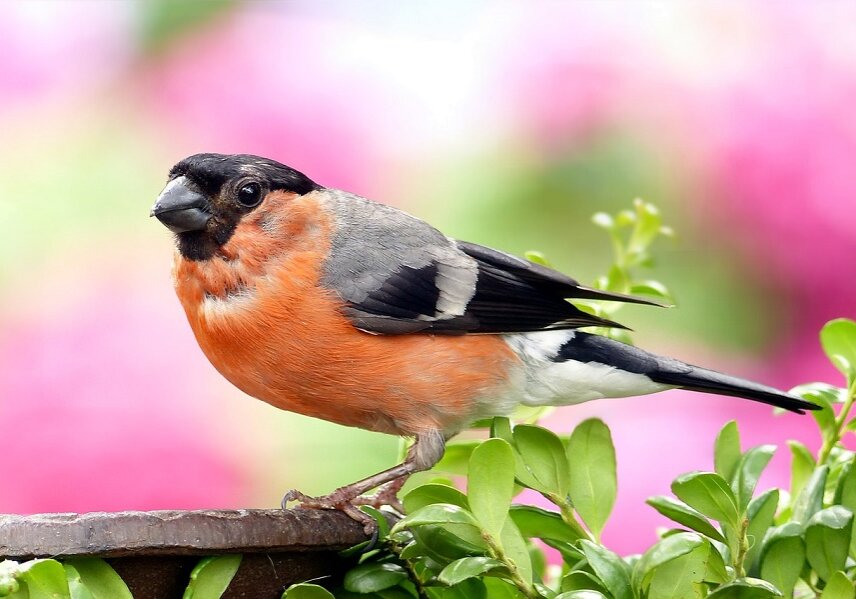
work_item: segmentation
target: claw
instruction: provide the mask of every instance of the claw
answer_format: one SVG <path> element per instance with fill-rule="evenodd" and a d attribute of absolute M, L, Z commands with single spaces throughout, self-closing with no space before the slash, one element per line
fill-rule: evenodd
<path fill-rule="evenodd" d="M 369 515 L 359 510 L 357 506 L 359 497 L 349 497 L 344 487 L 325 496 L 315 497 L 309 496 L 297 490 L 292 489 L 285 494 L 281 503 L 282 509 L 287 509 L 288 502 L 297 501 L 302 508 L 337 510 L 342 511 L 354 520 L 362 524 L 365 533 L 375 539 L 377 535 L 377 522 Z"/>

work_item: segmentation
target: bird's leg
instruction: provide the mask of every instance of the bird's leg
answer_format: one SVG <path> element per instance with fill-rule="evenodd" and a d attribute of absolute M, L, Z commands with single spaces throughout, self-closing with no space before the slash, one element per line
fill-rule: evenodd
<path fill-rule="evenodd" d="M 404 507 L 398 498 L 398 493 L 411 475 L 404 475 L 385 483 L 374 495 L 357 497 L 352 501 L 356 505 L 368 505 L 377 508 L 386 505 L 391 507 L 400 513 L 404 513 Z"/>
<path fill-rule="evenodd" d="M 376 524 L 373 518 L 357 509 L 357 505 L 369 503 L 376 506 L 393 504 L 396 508 L 400 507 L 396 497 L 397 492 L 411 474 L 429 469 L 440 460 L 445 450 L 445 438 L 441 432 L 435 430 L 418 434 L 403 463 L 351 484 L 339 488 L 327 495 L 318 497 L 310 497 L 296 490 L 291 490 L 283 497 L 282 506 L 284 510 L 289 501 L 300 501 L 301 507 L 320 509 L 334 509 L 342 511 L 363 524 L 367 534 L 373 533 Z M 387 485 L 376 496 L 369 498 L 360 498 L 364 493 L 382 485 Z"/>

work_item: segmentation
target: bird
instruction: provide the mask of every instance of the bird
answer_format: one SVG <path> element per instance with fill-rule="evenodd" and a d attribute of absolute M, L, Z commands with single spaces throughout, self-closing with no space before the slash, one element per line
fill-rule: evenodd
<path fill-rule="evenodd" d="M 370 530 L 375 521 L 358 508 L 361 504 L 400 506 L 396 495 L 409 475 L 431 468 L 443 455 L 447 441 L 477 419 L 511 414 L 517 406 L 562 406 L 603 398 L 642 395 L 677 388 L 749 399 L 799 413 L 819 406 L 771 387 L 659 355 L 582 329 L 586 327 L 626 328 L 618 323 L 583 311 L 568 300 L 595 300 L 657 305 L 650 300 L 587 287 L 561 272 L 492 248 L 448 237 L 426 222 L 399 209 L 318 184 L 299 171 L 271 159 L 252 155 L 203 153 L 190 156 L 175 164 L 150 213 L 171 231 L 176 245 L 172 275 L 175 290 L 200 348 L 215 368 L 238 389 L 275 407 L 345 425 L 414 439 L 403 463 L 315 498 L 292 489 L 283 497 L 283 507 L 294 500 L 305 507 L 342 510 Z"/>

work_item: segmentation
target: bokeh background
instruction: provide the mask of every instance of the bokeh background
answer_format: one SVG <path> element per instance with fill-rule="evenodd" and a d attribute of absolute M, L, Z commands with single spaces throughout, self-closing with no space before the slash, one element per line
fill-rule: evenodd
<path fill-rule="evenodd" d="M 394 463 L 397 440 L 283 413 L 244 396 L 216 374 L 199 351 L 170 288 L 171 235 L 147 215 L 172 163 L 201 151 L 260 153 L 294 166 L 324 185 L 340 187 L 401 207 L 429 220 L 451 235 L 516 252 L 538 248 L 562 269 L 587 282 L 609 265 L 609 242 L 588 220 L 595 210 L 617 211 L 639 196 L 659 205 L 678 237 L 659 244 L 654 275 L 670 286 L 680 305 L 672 310 L 628 308 L 620 314 L 644 347 L 785 387 L 813 380 L 842 382 L 821 356 L 816 332 L 827 319 L 856 313 L 856 35 L 856 4 L 841 2 L 423 2 L 312 2 L 11 0 L 0 4 L 0 425 L 3 451 L 0 512 L 275 506 L 290 486 L 317 494 Z M 687 469 L 710 469 L 712 440 L 722 423 L 737 417 L 747 443 L 776 443 L 781 447 L 765 483 L 784 483 L 788 466 L 784 440 L 793 437 L 817 447 L 813 422 L 742 401 L 674 391 L 642 399 L 605 401 L 557 411 L 548 424 L 565 433 L 582 419 L 596 414 L 611 425 L 618 449 L 620 497 L 604 540 L 620 553 L 637 552 L 653 540 L 660 521 L 644 497 L 668 492 L 669 480 Z"/>

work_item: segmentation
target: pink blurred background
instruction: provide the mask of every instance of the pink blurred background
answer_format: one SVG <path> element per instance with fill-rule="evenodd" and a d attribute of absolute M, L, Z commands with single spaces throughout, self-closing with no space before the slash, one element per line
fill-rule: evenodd
<path fill-rule="evenodd" d="M 453 235 L 518 253 L 536 248 L 577 279 L 590 280 L 608 265 L 609 243 L 588 221 L 596 210 L 617 211 L 637 196 L 658 204 L 679 236 L 658 246 L 656 276 L 672 288 L 680 305 L 671 311 L 628 308 L 621 315 L 643 347 L 785 387 L 813 380 L 842 383 L 820 353 L 816 332 L 828 318 L 856 315 L 856 168 L 856 42 L 853 3 L 647 2 L 420 3 L 206 2 L 41 1 L 0 3 L 0 273 L 0 412 L 4 444 L 0 512 L 275 506 L 288 487 L 318 494 L 394 463 L 397 440 L 279 412 L 236 391 L 209 366 L 198 349 L 170 288 L 171 236 L 147 215 L 172 163 L 200 151 L 259 153 L 292 165 L 318 181 L 405 208 Z M 651 543 L 662 520 L 643 502 L 683 471 L 712 468 L 711 447 L 718 428 L 737 417 L 747 444 L 776 443 L 781 448 L 762 484 L 785 484 L 789 462 L 783 440 L 794 437 L 817 447 L 813 422 L 734 399 L 671 392 L 653 397 L 602 402 L 559 410 L 548 422 L 565 433 L 586 416 L 600 416 L 612 427 L 619 459 L 619 500 L 604 541 L 620 553 L 639 551 Z"/>

